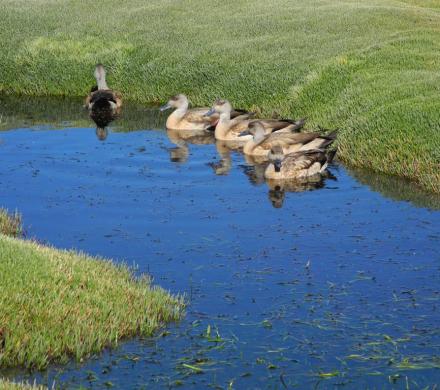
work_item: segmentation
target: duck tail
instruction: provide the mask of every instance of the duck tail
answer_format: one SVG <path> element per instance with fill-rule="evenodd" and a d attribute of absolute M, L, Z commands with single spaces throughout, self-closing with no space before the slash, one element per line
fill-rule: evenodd
<path fill-rule="evenodd" d="M 307 119 L 305 118 L 301 118 L 301 119 L 294 121 L 293 125 L 294 125 L 293 129 L 294 131 L 298 131 L 302 129 L 303 128 L 305 124 Z"/>
<path fill-rule="evenodd" d="M 332 163 L 335 156 L 337 152 L 337 149 L 336 149 L 329 151 L 327 154 L 327 163 L 330 164 Z"/>
<path fill-rule="evenodd" d="M 337 137 L 337 136 L 339 129 L 335 129 L 331 131 L 329 132 L 331 133 L 326 134 L 326 136 L 327 138 L 335 140 Z"/>
<path fill-rule="evenodd" d="M 320 126 L 318 126 L 318 130 L 322 133 L 329 132 L 327 133 L 328 134 L 321 136 L 326 138 L 335 140 L 339 131 L 339 129 L 337 128 L 333 130 L 331 130 L 324 128 Z"/>
<path fill-rule="evenodd" d="M 324 149 L 331 145 L 336 139 L 337 137 L 338 129 L 336 129 L 334 130 L 329 132 L 328 134 L 319 136 L 319 138 L 323 140 L 320 146 L 319 147 Z M 320 131 L 324 131 L 326 130 L 320 127 L 319 128 Z"/>

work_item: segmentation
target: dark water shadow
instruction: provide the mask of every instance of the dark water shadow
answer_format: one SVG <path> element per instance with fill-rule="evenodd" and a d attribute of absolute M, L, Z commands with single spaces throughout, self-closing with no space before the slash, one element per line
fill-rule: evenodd
<path fill-rule="evenodd" d="M 415 206 L 436 210 L 440 210 L 440 195 L 433 193 L 426 192 L 416 184 L 406 179 L 398 177 L 378 173 L 364 169 L 347 167 L 348 173 L 361 183 L 368 186 L 372 190 L 379 193 L 383 196 L 398 201 L 404 201 L 409 202 Z"/>
<path fill-rule="evenodd" d="M 84 98 L 38 97 L 0 95 L 0 131 L 39 126 L 51 128 L 82 127 L 94 127 L 96 126 L 89 116 L 88 110 L 84 108 Z M 107 122 L 108 125 L 112 120 L 116 120 L 112 123 L 112 131 L 117 132 L 125 132 L 148 129 L 159 130 L 164 129 L 166 116 L 161 114 L 155 107 L 149 107 L 140 105 L 135 103 L 127 102 L 117 116 L 102 118 L 97 117 L 98 122 Z M 98 125 L 98 127 L 106 127 Z"/>

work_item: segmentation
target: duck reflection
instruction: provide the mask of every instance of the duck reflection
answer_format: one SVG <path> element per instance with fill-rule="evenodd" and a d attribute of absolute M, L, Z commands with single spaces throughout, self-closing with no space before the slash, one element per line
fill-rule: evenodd
<path fill-rule="evenodd" d="M 247 164 L 246 168 L 245 168 L 244 172 L 248 177 L 251 183 L 255 185 L 259 185 L 265 183 L 266 181 L 264 174 L 269 163 L 265 157 L 260 156 L 256 156 L 244 155 L 244 158 Z"/>
<path fill-rule="evenodd" d="M 269 188 L 268 196 L 271 203 L 275 208 L 282 208 L 286 192 L 302 192 L 315 190 L 324 188 L 327 180 L 337 181 L 337 177 L 332 174 L 328 169 L 325 172 L 315 175 L 299 179 L 278 180 L 272 179 L 264 179 Z"/>
<path fill-rule="evenodd" d="M 247 164 L 241 165 L 239 166 L 243 169 L 243 173 L 248 177 L 250 183 L 255 186 L 258 186 L 265 183 L 266 179 L 264 177 L 264 171 L 266 170 L 267 164 L 267 163 L 252 164 L 247 158 L 246 160 Z"/>
<path fill-rule="evenodd" d="M 267 179 L 266 182 L 269 188 L 268 195 L 269 200 L 274 208 L 280 208 L 283 206 L 286 192 L 301 192 L 314 190 L 325 187 L 325 178 L 320 175 L 316 175 L 316 176 L 303 179 L 289 180 L 273 180 Z"/>
<path fill-rule="evenodd" d="M 92 108 L 89 113 L 90 118 L 95 122 L 96 126 L 96 135 L 98 140 L 102 141 L 106 140 L 108 135 L 108 131 L 107 126 L 113 121 L 119 117 L 120 113 L 120 108 L 114 108 L 108 105 L 103 104 Z"/>
<path fill-rule="evenodd" d="M 231 150 L 224 142 L 220 141 L 216 141 L 216 146 L 217 152 L 220 158 L 220 160 L 216 162 L 208 163 L 208 165 L 212 168 L 214 173 L 221 176 L 228 175 L 231 169 L 232 165 L 232 161 Z"/>
<path fill-rule="evenodd" d="M 217 152 L 220 158 L 218 162 L 209 163 L 208 165 L 212 167 L 213 170 L 216 175 L 228 175 L 232 167 L 232 154 L 237 152 L 242 151 L 243 143 L 235 141 L 228 141 L 216 140 L 216 146 Z"/>
<path fill-rule="evenodd" d="M 169 139 L 177 147 L 169 148 L 168 150 L 170 154 L 170 162 L 184 163 L 188 160 L 189 154 L 189 144 L 201 145 L 212 144 L 216 141 L 213 133 L 208 131 L 202 130 L 181 130 L 167 129 L 167 135 Z"/>

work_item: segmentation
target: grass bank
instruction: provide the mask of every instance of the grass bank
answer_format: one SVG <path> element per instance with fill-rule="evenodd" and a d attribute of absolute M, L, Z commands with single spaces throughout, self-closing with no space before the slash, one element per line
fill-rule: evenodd
<path fill-rule="evenodd" d="M 280 0 L 268 1 L 226 0 L 219 2 L 200 0 L 188 2 L 161 0 L 120 2 L 116 0 L 98 2 L 49 0 L 7 0 L 2 3 L 3 22 L 0 27 L 0 90 L 10 93 L 83 96 L 91 86 L 93 65 L 99 61 L 109 65 L 109 82 L 128 98 L 142 102 L 158 102 L 177 92 L 187 93 L 194 104 L 208 104 L 217 97 L 228 97 L 235 105 L 256 110 L 262 115 L 307 116 L 310 126 L 340 127 L 339 156 L 348 163 L 410 178 L 429 190 L 440 192 L 440 98 L 440 4 L 432 0 Z"/>
<path fill-rule="evenodd" d="M 180 319 L 183 308 L 182 301 L 157 287 L 153 287 L 148 278 L 135 278 L 127 267 L 113 264 L 107 260 L 92 258 L 84 254 L 71 251 L 62 251 L 32 242 L 10 237 L 0 233 L 0 367 L 20 366 L 42 368 L 53 362 L 63 363 L 72 357 L 78 360 L 100 352 L 103 348 L 117 345 L 120 339 L 132 336 L 151 336 L 153 332 L 166 323 Z M 15 226 L 14 217 L 8 220 Z"/>

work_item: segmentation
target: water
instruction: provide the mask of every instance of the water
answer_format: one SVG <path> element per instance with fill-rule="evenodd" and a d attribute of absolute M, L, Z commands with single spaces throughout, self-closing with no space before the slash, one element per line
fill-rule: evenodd
<path fill-rule="evenodd" d="M 0 206 L 21 211 L 28 236 L 61 248 L 73 248 L 137 265 L 137 272 L 151 273 L 156 283 L 175 293 L 186 294 L 189 304 L 185 320 L 169 326 L 153 339 L 127 340 L 120 347 L 80 363 L 75 361 L 64 367 L 52 366 L 45 372 L 7 371 L 3 375 L 70 387 L 163 388 L 177 386 L 200 388 L 273 388 L 424 389 L 440 384 L 440 256 L 439 251 L 440 197 L 427 194 L 408 182 L 367 172 L 348 170 L 341 165 L 331 166 L 331 175 L 324 182 L 301 188 L 274 188 L 263 182 L 262 169 L 248 164 L 241 154 L 215 145 L 210 137 L 195 137 L 188 143 L 163 130 L 164 119 L 155 109 L 128 105 L 120 119 L 113 123 L 105 141 L 100 141 L 79 100 L 21 99 L 0 98 L 0 131 Z M 189 367 L 198 367 L 203 371 L 198 373 Z"/>

